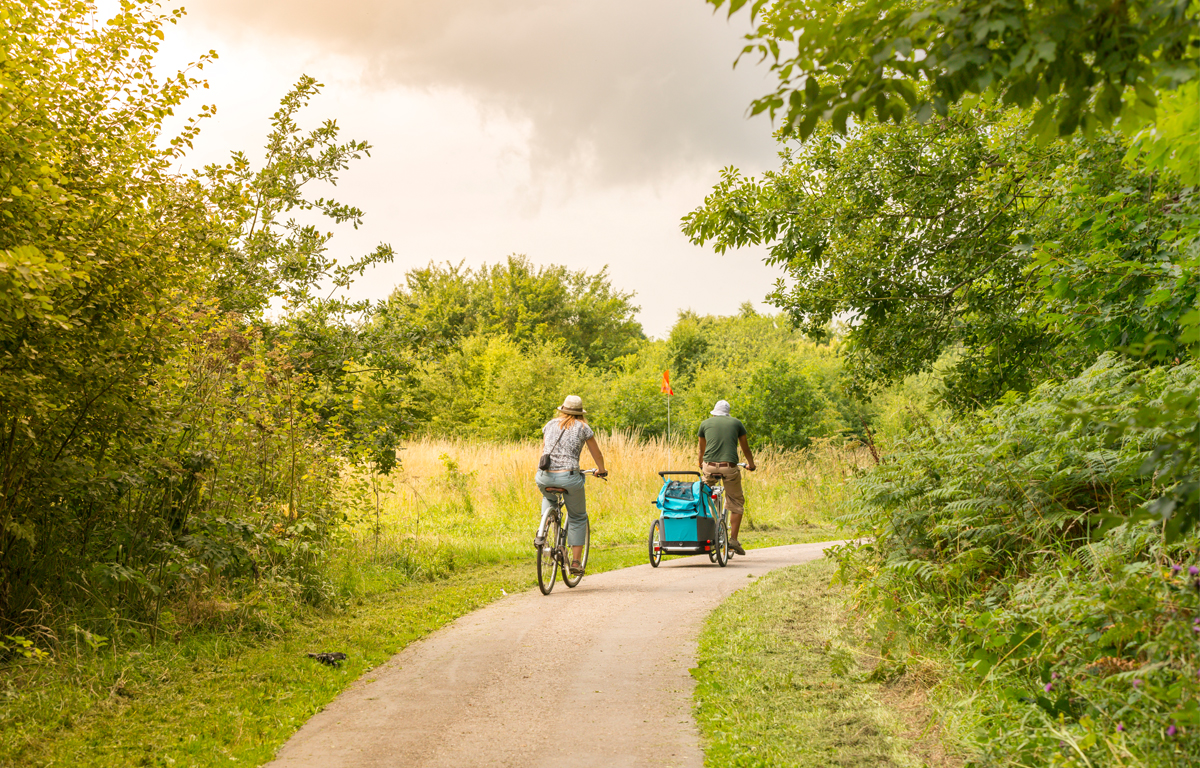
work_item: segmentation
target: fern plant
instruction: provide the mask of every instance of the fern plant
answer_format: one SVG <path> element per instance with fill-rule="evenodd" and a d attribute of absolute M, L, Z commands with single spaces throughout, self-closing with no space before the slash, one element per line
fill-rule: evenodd
<path fill-rule="evenodd" d="M 985 725 L 977 740 L 979 765 L 1186 765 L 1200 759 L 1200 571 L 1195 504 L 1198 368 L 1194 363 L 1150 369 L 1114 355 L 1105 355 L 1077 378 L 1007 399 L 976 416 L 914 433 L 872 473 L 856 480 L 843 523 L 857 530 L 861 541 L 838 550 L 842 578 L 858 585 L 863 601 L 874 609 L 885 656 L 900 656 L 932 641 L 946 649 L 967 681 L 983 694 L 972 699 Z"/>

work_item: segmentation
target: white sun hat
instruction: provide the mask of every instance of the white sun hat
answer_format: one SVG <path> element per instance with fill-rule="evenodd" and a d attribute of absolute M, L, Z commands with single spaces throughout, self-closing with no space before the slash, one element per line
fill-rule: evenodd
<path fill-rule="evenodd" d="M 718 400 L 710 414 L 716 416 L 730 416 L 731 408 L 729 402 L 725 400 Z"/>
<path fill-rule="evenodd" d="M 588 412 L 583 408 L 583 403 L 581 397 L 574 395 L 568 395 L 565 399 L 562 405 L 558 407 L 558 410 L 565 414 L 574 415 L 584 415 Z"/>

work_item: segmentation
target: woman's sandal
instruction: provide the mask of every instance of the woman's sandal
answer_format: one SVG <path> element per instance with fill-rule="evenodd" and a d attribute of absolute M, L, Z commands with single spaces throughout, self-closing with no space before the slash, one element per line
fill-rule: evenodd
<path fill-rule="evenodd" d="M 576 560 L 571 562 L 570 567 L 570 571 L 571 575 L 582 575 L 584 572 L 581 562 L 582 561 Z"/>

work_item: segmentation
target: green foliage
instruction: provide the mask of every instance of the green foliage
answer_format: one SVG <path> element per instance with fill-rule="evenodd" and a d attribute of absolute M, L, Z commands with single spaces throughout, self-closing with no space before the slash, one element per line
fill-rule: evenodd
<path fill-rule="evenodd" d="M 385 306 L 380 307 L 375 323 L 407 333 L 415 351 L 441 350 L 473 335 L 508 337 L 520 345 L 547 342 L 560 343 L 586 364 L 603 366 L 634 351 L 645 338 L 640 326 L 632 317 L 638 308 L 630 303 L 632 295 L 615 290 L 609 282 L 606 268 L 593 275 L 556 265 L 536 269 L 524 256 L 510 256 L 504 263 L 468 270 L 459 265 L 434 265 L 406 273 L 405 285 L 397 288 Z"/>
<path fill-rule="evenodd" d="M 596 430 L 611 431 L 619 430 L 645 437 L 659 437 L 667 434 L 667 416 L 665 398 L 661 391 L 661 375 L 670 366 L 666 358 L 666 342 L 645 343 L 636 353 L 619 359 L 610 367 L 604 370 L 584 369 L 579 373 L 578 394 L 583 395 L 589 414 L 589 422 Z"/>
<path fill-rule="evenodd" d="M 621 430 L 651 438 L 668 434 L 666 399 L 660 390 L 662 372 L 669 370 L 677 395 L 673 400 L 671 434 L 689 440 L 717 399 L 729 399 L 750 428 L 754 445 L 801 448 L 814 438 L 859 432 L 870 417 L 869 410 L 845 391 L 834 346 L 815 346 L 777 317 L 759 316 L 749 308 L 736 317 L 710 317 L 683 311 L 665 343 L 603 334 L 610 354 L 628 349 L 622 356 L 589 360 L 571 323 L 554 331 L 553 313 L 524 311 L 535 303 L 530 297 L 514 299 L 519 306 L 506 308 L 504 318 L 525 318 L 520 323 L 486 318 L 489 310 L 479 309 L 479 318 L 463 307 L 477 306 L 471 292 L 488 293 L 488 281 L 498 282 L 508 272 L 527 276 L 532 274 L 526 261 L 513 259 L 506 268 L 484 268 L 474 274 L 455 267 L 418 269 L 406 277 L 407 291 L 398 291 L 370 323 L 365 337 L 405 327 L 400 343 L 414 344 L 408 358 L 415 368 L 379 386 L 379 393 L 391 392 L 404 421 L 401 431 L 497 441 L 534 438 L 568 392 L 584 396 L 593 428 L 604 431 Z M 539 271 L 540 295 L 569 295 L 582 276 L 556 266 Z M 602 274 L 591 281 L 599 295 L 610 291 Z M 463 335 L 459 328 L 474 328 L 472 335 Z M 624 303 L 621 313 L 633 311 Z"/>
<path fill-rule="evenodd" d="M 755 101 L 750 111 L 785 115 L 784 132 L 807 138 L 822 120 L 843 133 L 851 122 L 872 115 L 879 122 L 900 121 L 909 113 L 923 122 L 973 94 L 1035 112 L 1031 129 L 1047 137 L 1111 126 L 1115 120 L 1154 119 L 1158 89 L 1172 90 L 1197 77 L 1197 8 L 1191 0 L 1135 0 L 1117 3 L 1083 0 L 964 2 L 869 0 L 853 3 L 799 0 L 706 0 L 716 8 L 728 7 L 730 15 L 748 4 L 756 24 L 742 55 L 759 53 L 780 81 L 776 91 Z"/>
<path fill-rule="evenodd" d="M 1143 161 L 1147 167 L 1157 170 L 1168 170 L 1178 176 L 1184 184 L 1194 187 L 1200 185 L 1200 81 L 1193 80 L 1174 91 L 1161 94 L 1157 118 L 1155 122 L 1139 130 L 1133 137 L 1127 161 Z"/>
<path fill-rule="evenodd" d="M 297 114 L 319 91 L 321 86 L 313 77 L 303 76 L 282 100 L 280 108 L 272 115 L 263 168 L 255 171 L 249 158 L 242 152 L 234 152 L 230 164 L 207 166 L 203 175 L 212 200 L 219 207 L 232 238 L 224 244 L 223 262 L 215 277 L 224 309 L 252 316 L 266 310 L 272 299 L 281 298 L 286 309 L 299 309 L 313 304 L 314 290 L 323 289 L 333 293 L 347 286 L 373 264 L 390 262 L 394 256 L 390 246 L 383 244 L 367 256 L 343 264 L 327 253 L 332 234 L 296 220 L 295 213 L 316 212 L 337 224 L 350 223 L 356 228 L 362 223 L 363 211 L 328 198 L 310 200 L 303 196 L 303 186 L 315 181 L 336 184 L 337 174 L 348 167 L 350 162 L 369 154 L 370 146 L 365 140 L 339 144 L 337 122 L 328 119 L 316 130 L 304 133 L 297 123 Z"/>
<path fill-rule="evenodd" d="M 834 319 L 848 317 L 847 354 L 856 383 L 861 389 L 927 370 L 949 350 L 960 352 L 945 381 L 947 399 L 962 409 L 988 403 L 1010 390 L 1025 391 L 1038 381 L 1067 375 L 1107 348 L 1152 343 L 1159 360 L 1188 355 L 1195 344 L 1197 271 L 1197 220 L 1195 195 L 1172 178 L 1125 165 L 1126 145 L 1118 136 L 1099 135 L 1041 147 L 1026 138 L 1027 117 L 1014 110 L 954 109 L 946 119 L 859 126 L 844 137 L 820 128 L 803 145 L 784 147 L 781 168 L 756 181 L 728 168 L 704 205 L 684 218 L 683 229 L 696 243 L 712 242 L 719 252 L 752 244 L 770 244 L 769 262 L 785 266 L 791 279 L 769 298 L 816 338 Z"/>
<path fill-rule="evenodd" d="M 816 345 L 777 317 L 746 312 L 736 317 L 699 316 L 685 311 L 673 329 L 667 343 L 668 364 L 676 365 L 679 406 L 675 416 L 675 432 L 691 439 L 718 399 L 729 400 L 734 414 L 746 424 L 752 447 L 759 448 L 768 444 L 784 448 L 805 448 L 813 438 L 858 433 L 869 416 L 863 404 L 846 392 L 836 345 Z"/>
<path fill-rule="evenodd" d="M 1063 194 L 1055 212 L 1067 225 L 1059 239 L 1038 243 L 1029 273 L 1044 296 L 1041 312 L 1048 324 L 1089 350 L 1132 349 L 1157 361 L 1193 357 L 1200 344 L 1200 213 L 1196 188 L 1169 188 L 1153 196 L 1153 179 L 1144 177 L 1145 189 L 1123 185 L 1104 197 L 1088 199 Z"/>
<path fill-rule="evenodd" d="M 108 26 L 92 27 L 87 6 L 34 3 L 7 17 L 0 29 L 0 161 L 4 226 L 0 228 L 0 289 L 6 320 L 0 327 L 0 411 L 4 436 L 0 461 L 0 616 L 10 620 L 32 605 L 39 587 L 66 577 L 63 558 L 83 555 L 90 539 L 80 531 L 121 495 L 122 476 L 128 467 L 152 460 L 158 419 L 148 407 L 156 368 L 191 336 L 197 295 L 204 277 L 205 210 L 194 186 L 170 179 L 167 169 L 180 144 L 161 150 L 156 143 L 159 125 L 197 82 L 184 76 L 159 82 L 149 63 L 165 26 L 178 16 L 156 16 L 143 6 L 129 5 Z M 181 138 L 186 141 L 195 131 L 191 123 Z M 120 550 L 118 540 L 103 545 Z"/>
<path fill-rule="evenodd" d="M 876 612 L 885 656 L 897 657 L 931 641 L 948 647 L 969 685 L 989 693 L 977 701 L 984 729 L 979 735 L 980 764 L 1123 764 L 1124 757 L 1155 765 L 1186 765 L 1200 754 L 1200 658 L 1195 657 L 1200 588 L 1185 569 L 1197 564 L 1195 527 L 1200 518 L 1196 487 L 1200 372 L 1194 363 L 1147 369 L 1106 355 L 1079 377 L 1058 385 L 1043 385 L 1026 397 L 1015 396 L 976 417 L 916 431 L 879 469 L 855 483 L 856 499 L 846 520 L 869 540 L 840 549 L 842 576 L 856 582 Z"/>
<path fill-rule="evenodd" d="M 498 440 L 528 439 L 538 435 L 541 427 L 561 402 L 570 383 L 576 381 L 576 364 L 560 343 L 546 342 L 523 346 L 508 337 L 476 335 L 463 340 L 460 346 L 440 360 L 424 366 L 418 375 L 421 400 L 427 403 L 421 417 L 427 430 L 435 434 Z"/>
<path fill-rule="evenodd" d="M 333 122 L 307 135 L 296 126 L 296 113 L 318 90 L 314 80 L 303 78 L 274 117 L 265 168 L 256 173 L 242 154 L 230 166 L 187 177 L 170 172 L 197 132 L 195 118 L 172 140 L 161 135 L 162 122 L 200 82 L 185 73 L 159 80 L 152 61 L 165 29 L 183 13 L 159 14 L 152 2 L 127 2 L 103 25 L 89 2 L 26 2 L 18 12 L 2 8 L 0 34 L 0 302 L 0 431 L 0 623 L 18 628 L 39 625 L 39 642 L 64 642 L 68 632 L 114 644 L 146 630 L 156 639 L 163 611 L 181 600 L 265 591 L 318 605 L 332 596 L 323 561 L 342 518 L 339 476 L 343 459 L 379 433 L 367 423 L 336 430 L 338 405 L 318 395 L 331 392 L 350 402 L 355 393 L 299 363 L 313 357 L 295 338 L 323 351 L 337 344 L 311 342 L 334 326 L 344 329 L 354 305 L 313 296 L 315 286 L 341 288 L 367 265 L 390 257 L 386 247 L 344 268 L 325 255 L 326 235 L 281 217 L 295 209 L 321 212 L 337 221 L 357 221 L 362 212 L 328 200 L 306 202 L 299 189 L 311 179 L 334 183 L 339 170 L 368 149 L 362 142 L 339 143 Z M 275 299 L 298 316 L 305 311 L 323 322 L 265 324 L 260 314 Z"/>

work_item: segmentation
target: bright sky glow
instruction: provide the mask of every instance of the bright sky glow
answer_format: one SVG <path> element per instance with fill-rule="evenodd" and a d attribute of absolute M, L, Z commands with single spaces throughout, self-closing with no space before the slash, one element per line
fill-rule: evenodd
<path fill-rule="evenodd" d="M 193 111 L 206 102 L 219 108 L 185 164 L 224 161 L 235 148 L 257 157 L 278 100 L 302 73 L 315 76 L 326 88 L 305 115 L 312 123 L 336 117 L 344 138 L 367 139 L 373 155 L 345 173 L 334 196 L 367 211 L 365 227 L 336 232 L 334 252 L 354 257 L 388 241 L 397 251 L 396 263 L 371 272 L 351 290 L 354 297 L 385 298 L 407 270 L 436 260 L 481 265 L 521 252 L 539 264 L 558 263 L 594 271 L 607 264 L 616 287 L 637 293 L 641 321 L 650 335 L 663 337 L 681 309 L 728 315 L 745 301 L 760 302 L 782 272 L 764 265 L 761 250 L 721 255 L 690 245 L 679 231 L 679 218 L 699 204 L 726 164 L 755 175 L 777 163 L 768 120 L 744 118 L 748 103 L 769 88 L 764 69 L 747 62 L 732 70 L 747 19 L 714 16 L 701 0 L 440 0 L 292 0 L 196 0 L 182 24 L 170 31 L 159 60 L 165 69 L 177 69 L 211 48 L 221 57 L 204 72 L 211 89 L 197 93 Z"/>

